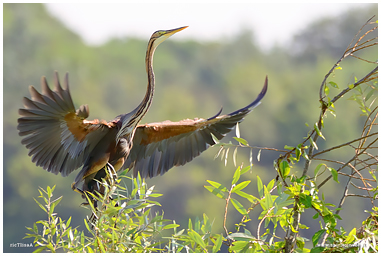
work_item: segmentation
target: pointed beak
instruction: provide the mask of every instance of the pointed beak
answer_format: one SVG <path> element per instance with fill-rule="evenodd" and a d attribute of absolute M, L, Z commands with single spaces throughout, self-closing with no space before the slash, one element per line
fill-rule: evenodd
<path fill-rule="evenodd" d="M 168 30 L 166 31 L 166 35 L 171 36 L 176 33 L 181 31 L 187 28 L 189 26 L 184 26 L 179 28 Z"/>

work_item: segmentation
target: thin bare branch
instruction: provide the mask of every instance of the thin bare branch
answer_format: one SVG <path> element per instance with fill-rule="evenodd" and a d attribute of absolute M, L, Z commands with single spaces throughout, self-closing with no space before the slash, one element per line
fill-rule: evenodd
<path fill-rule="evenodd" d="M 348 142 L 342 144 L 337 146 L 332 147 L 328 149 L 318 152 L 311 156 L 312 159 L 321 154 L 337 149 L 348 145 L 355 142 L 363 139 L 366 138 L 377 135 L 378 133 L 376 132 L 374 133 L 373 133 L 369 135 L 358 138 Z"/>

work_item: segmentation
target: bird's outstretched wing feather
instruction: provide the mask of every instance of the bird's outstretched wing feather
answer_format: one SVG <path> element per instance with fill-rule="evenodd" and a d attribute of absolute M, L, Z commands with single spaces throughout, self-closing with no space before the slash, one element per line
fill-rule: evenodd
<path fill-rule="evenodd" d="M 42 93 L 41 94 L 32 86 L 30 86 L 31 99 L 23 98 L 24 108 L 18 110 L 21 116 L 18 120 L 18 128 L 20 136 L 25 136 L 22 142 L 29 150 L 29 156 L 32 156 L 32 161 L 46 170 L 56 174 L 60 173 L 65 177 L 83 164 L 91 151 L 106 133 L 108 129 L 112 128 L 113 123 L 98 122 L 98 120 L 90 121 L 84 120 L 89 116 L 89 111 L 87 105 L 83 105 L 76 111 L 70 94 L 68 82 L 68 74 L 66 74 L 63 88 L 60 85 L 57 72 L 55 74 L 55 88 L 53 92 L 49 87 L 44 76 L 41 80 Z"/>
<path fill-rule="evenodd" d="M 158 123 L 154 123 L 138 126 L 135 132 L 132 149 L 124 164 L 123 168 L 130 168 L 133 172 L 135 178 L 138 172 L 144 178 L 162 175 L 174 166 L 183 165 L 190 161 L 204 151 L 210 146 L 215 144 L 212 134 L 218 139 L 222 138 L 235 127 L 235 125 L 243 120 L 246 115 L 252 111 L 259 103 L 266 93 L 267 89 L 267 76 L 261 92 L 254 101 L 247 106 L 243 108 L 226 115 L 217 115 L 207 119 L 184 120 L 177 122 L 166 121 Z"/>

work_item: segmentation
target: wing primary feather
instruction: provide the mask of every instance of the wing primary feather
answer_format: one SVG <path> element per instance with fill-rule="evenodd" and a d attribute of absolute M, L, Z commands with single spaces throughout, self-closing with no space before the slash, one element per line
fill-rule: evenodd
<path fill-rule="evenodd" d="M 223 107 L 221 107 L 221 108 L 217 114 L 207 119 L 207 121 L 209 121 L 217 117 L 222 113 Z"/>

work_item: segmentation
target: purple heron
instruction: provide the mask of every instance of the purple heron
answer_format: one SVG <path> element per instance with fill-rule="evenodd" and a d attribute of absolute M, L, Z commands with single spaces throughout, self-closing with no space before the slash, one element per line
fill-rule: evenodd
<path fill-rule="evenodd" d="M 66 176 L 75 170 L 81 168 L 72 185 L 73 189 L 82 193 L 86 192 L 102 191 L 97 182 L 106 176 L 105 166 L 112 167 L 116 171 L 128 168 L 133 171 L 134 178 L 139 173 L 144 178 L 157 176 L 165 173 L 174 166 L 184 165 L 204 151 L 211 145 L 215 144 L 212 134 L 219 139 L 225 136 L 238 123 L 259 104 L 267 90 L 267 76 L 263 89 L 254 101 L 245 107 L 226 115 L 220 115 L 221 111 L 216 115 L 207 119 L 188 119 L 177 122 L 167 121 L 142 125 L 138 124 L 150 107 L 153 99 L 155 82 L 152 63 L 154 52 L 158 45 L 166 39 L 187 27 L 181 27 L 173 30 L 161 30 L 154 32 L 148 43 L 145 61 L 148 78 L 148 86 L 142 102 L 133 110 L 126 114 L 121 114 L 109 122 L 96 120 L 85 120 L 89 115 L 89 109 L 87 105 L 81 105 L 76 111 L 69 91 L 68 74 L 66 74 L 63 85 L 60 84 L 57 72 L 55 73 L 54 90 L 51 90 L 44 76 L 41 80 L 42 93 L 38 92 L 33 86 L 28 87 L 32 98 L 23 98 L 24 108 L 19 109 L 18 129 L 20 136 L 25 136 L 22 140 L 35 164 L 52 173 Z M 82 189 L 78 187 L 83 183 Z"/>

